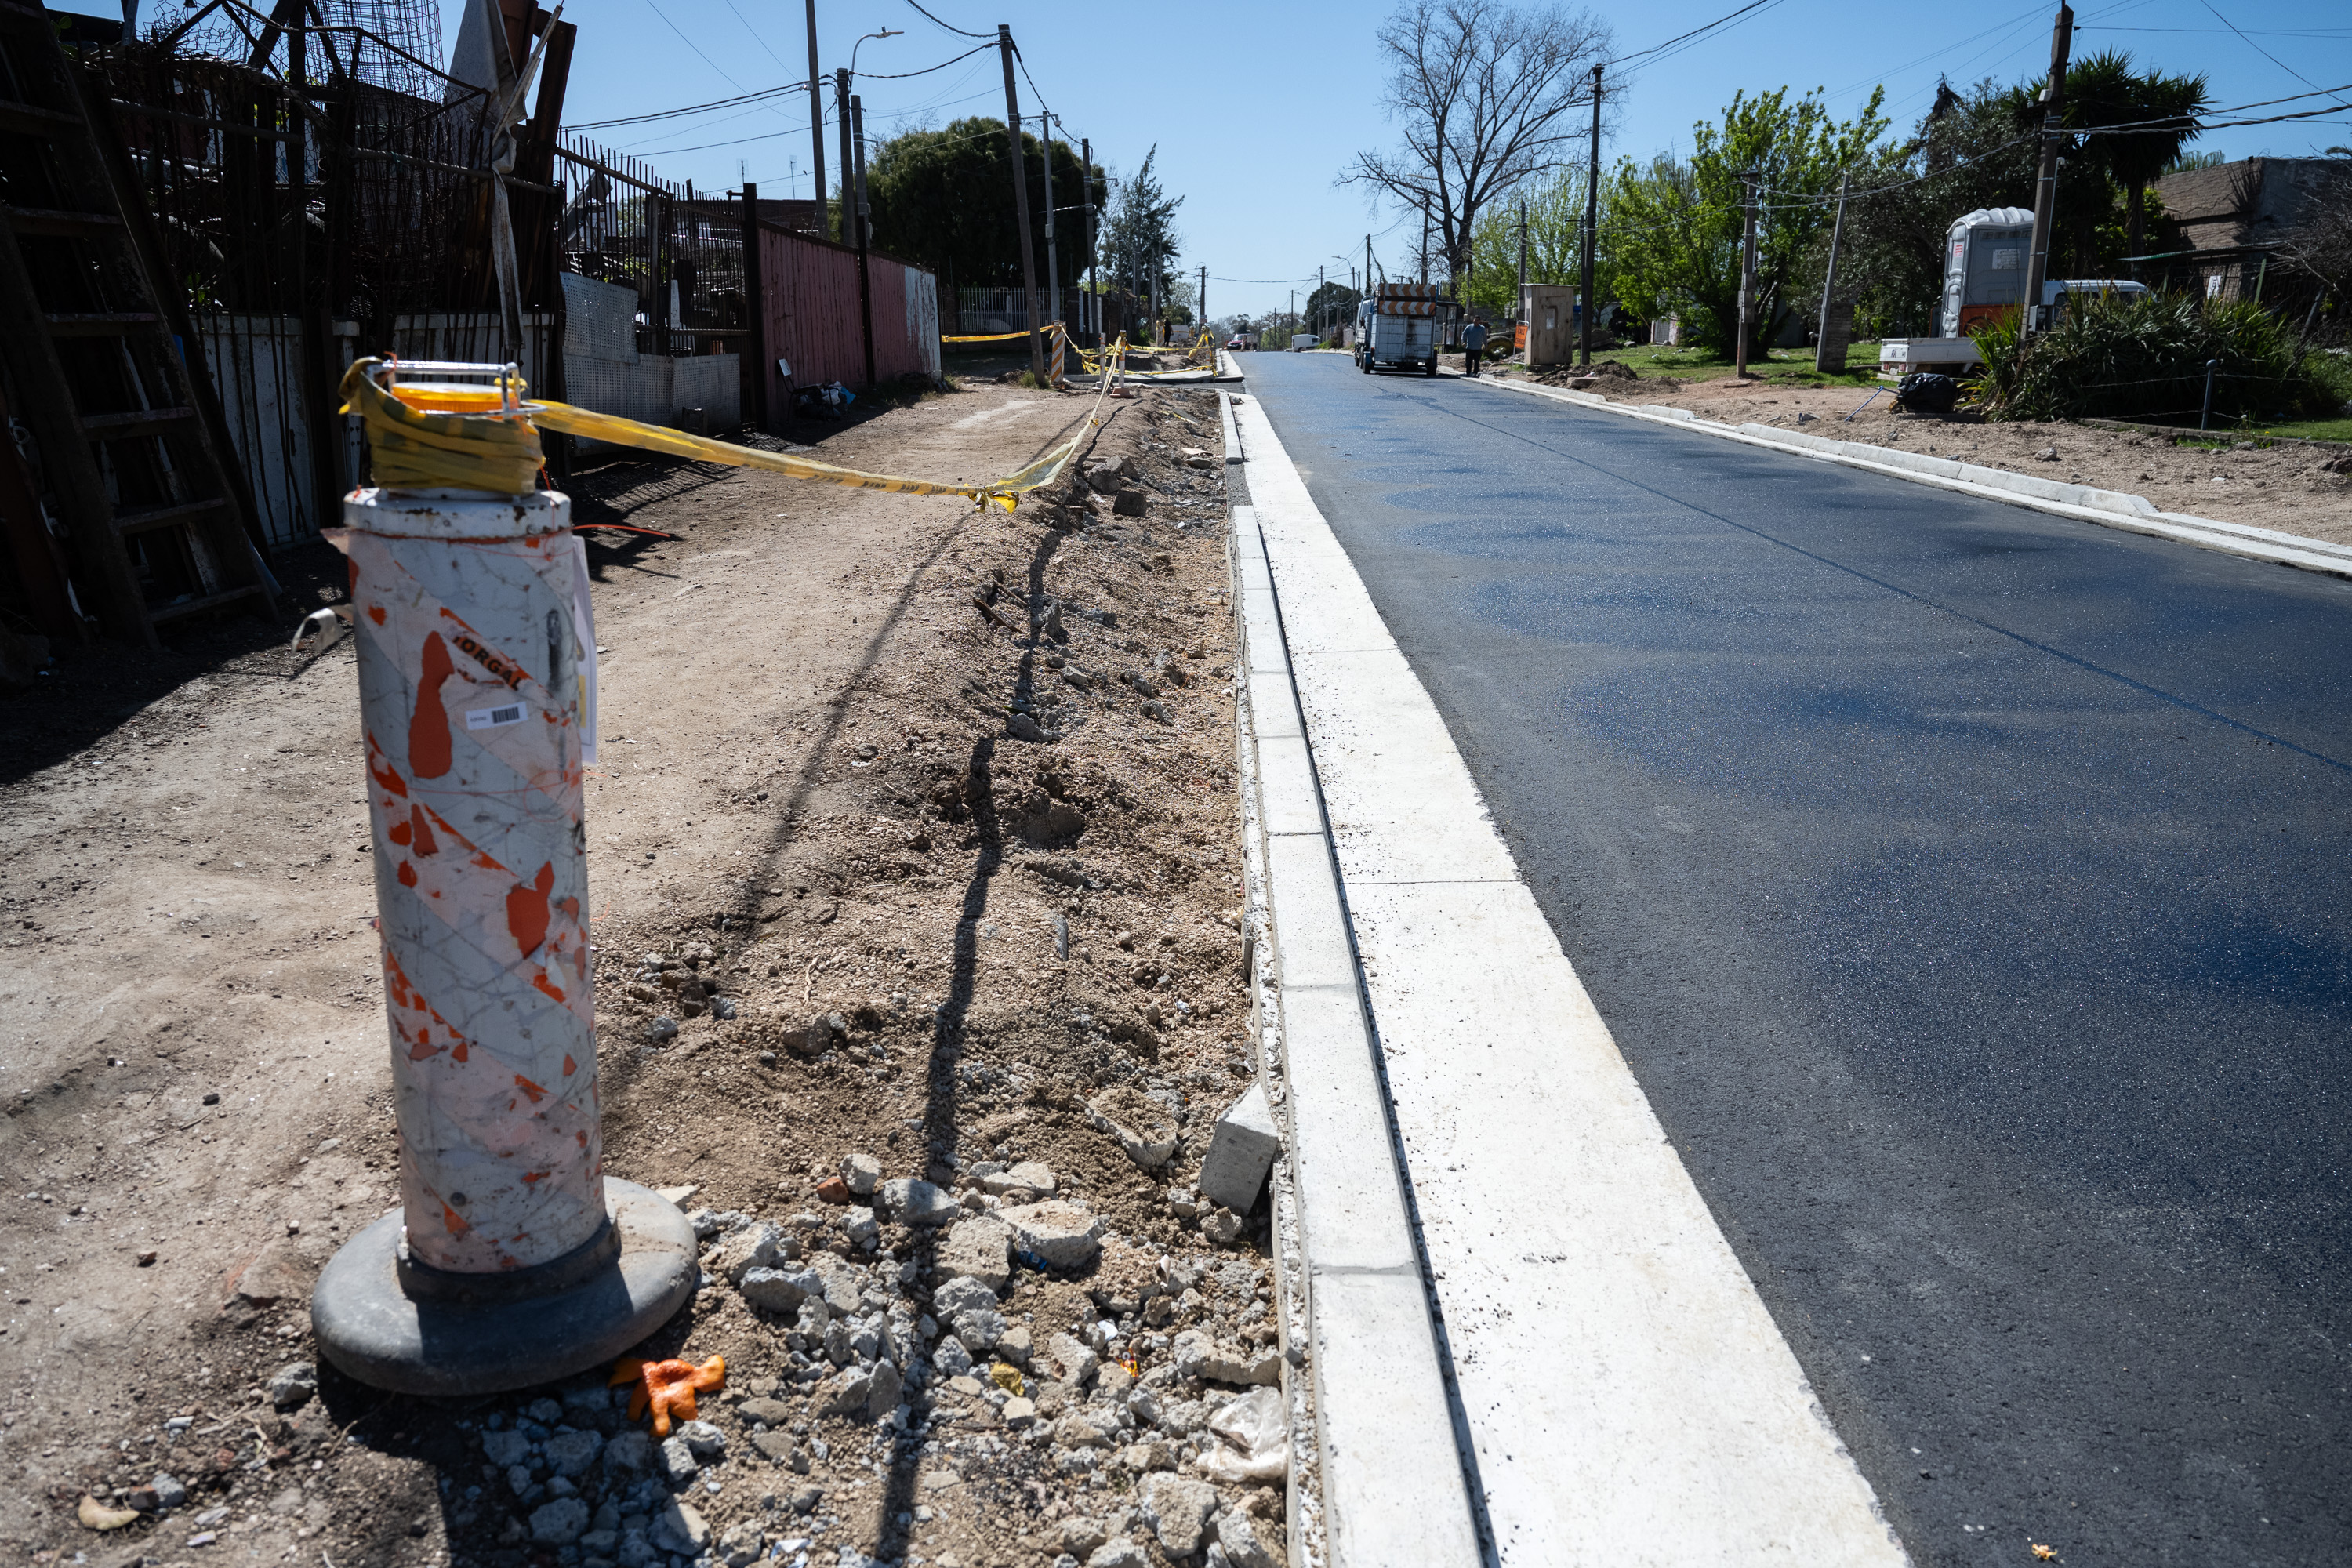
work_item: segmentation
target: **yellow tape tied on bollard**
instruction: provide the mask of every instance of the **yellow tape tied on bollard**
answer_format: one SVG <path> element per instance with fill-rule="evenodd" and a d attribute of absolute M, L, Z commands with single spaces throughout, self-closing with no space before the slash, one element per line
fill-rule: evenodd
<path fill-rule="evenodd" d="M 342 381 L 343 412 L 361 415 L 371 444 L 376 483 L 394 489 L 449 488 L 517 494 L 531 491 L 544 462 L 537 427 L 709 461 L 847 487 L 914 494 L 957 495 L 1013 511 L 1019 496 L 1049 487 L 1099 423 L 1101 400 L 1078 435 L 1013 474 L 982 485 L 947 484 L 845 468 L 792 455 L 760 451 L 554 402 L 527 403 L 519 415 L 499 416 L 507 403 L 501 389 L 439 386 L 412 398 L 438 406 L 420 407 L 377 384 L 371 373 L 384 362 L 371 358 L 353 363 Z M 519 400 L 523 389 L 520 380 L 510 389 Z"/>

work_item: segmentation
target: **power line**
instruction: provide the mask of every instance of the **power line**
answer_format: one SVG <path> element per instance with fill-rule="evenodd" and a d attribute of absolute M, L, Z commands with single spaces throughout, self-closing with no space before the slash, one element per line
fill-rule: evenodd
<path fill-rule="evenodd" d="M 1751 15 L 1778 5 L 1782 0 L 1750 0 L 1748 4 L 1727 15 L 1652 47 L 1604 62 L 1607 66 L 1613 67 L 1653 55 L 1659 55 Z"/>
<path fill-rule="evenodd" d="M 944 68 L 995 46 L 993 40 L 935 65 L 912 71 L 898 73 L 858 72 L 856 80 L 901 79 L 926 75 Z"/>
<path fill-rule="evenodd" d="M 908 0 L 909 5 L 925 17 L 945 30 L 963 37 L 982 39 L 992 44 L 995 41 L 992 36 L 969 32 L 946 22 L 914 0 Z"/>
<path fill-rule="evenodd" d="M 789 70 L 793 68 L 778 55 L 737 7 L 733 0 L 725 0 L 728 8 L 744 26 L 746 30 L 779 65 Z"/>
<path fill-rule="evenodd" d="M 596 121 L 569 121 L 566 130 L 583 130 L 622 126 L 678 117 L 719 109 L 737 107 L 784 94 L 804 90 L 808 83 L 802 81 L 734 97 L 680 108 Z"/>
<path fill-rule="evenodd" d="M 2306 86 L 2324 92 L 2333 92 L 2341 89 L 2318 89 L 2316 85 L 2255 43 L 2210 4 L 2210 0 L 2201 0 L 2207 9 L 2230 30 L 2259 53 Z M 2337 107 L 2352 109 L 2352 105 L 2345 104 L 2339 98 Z"/>

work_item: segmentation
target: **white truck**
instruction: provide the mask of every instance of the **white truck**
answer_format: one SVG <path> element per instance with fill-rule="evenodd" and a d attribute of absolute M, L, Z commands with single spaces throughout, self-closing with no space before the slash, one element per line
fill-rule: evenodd
<path fill-rule="evenodd" d="M 1454 301 L 1444 299 L 1434 285 L 1382 281 L 1359 306 L 1354 359 L 1360 370 L 1369 374 L 1376 370 L 1412 370 L 1432 376 L 1438 371 L 1441 314 L 1454 308 Z"/>

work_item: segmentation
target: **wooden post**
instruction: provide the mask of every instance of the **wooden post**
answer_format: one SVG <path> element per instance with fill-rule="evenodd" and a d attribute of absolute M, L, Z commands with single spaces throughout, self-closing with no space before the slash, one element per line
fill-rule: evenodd
<path fill-rule="evenodd" d="M 2061 3 L 2053 25 L 2050 74 L 2043 93 L 2045 111 L 2021 322 L 2021 347 L 2025 335 L 2042 327 L 2042 294 L 2047 276 L 2048 251 L 2053 221 L 2064 80 L 2068 64 L 2074 17 L 2070 6 Z"/>
<path fill-rule="evenodd" d="M 870 391 L 877 381 L 874 337 L 874 317 L 869 269 L 870 225 L 866 186 L 865 152 L 862 131 L 862 103 L 859 96 L 853 94 L 850 100 L 854 178 L 857 267 L 862 321 L 866 387 Z"/>
<path fill-rule="evenodd" d="M 1045 369 L 1039 320 L 1034 241 L 1031 231 L 1024 164 L 1020 146 L 1021 122 L 1014 81 L 1013 47 L 1008 25 L 999 24 L 999 44 L 1006 100 L 1010 164 L 1013 182 L 1015 216 L 1019 233 L 1033 374 L 1042 377 Z"/>
<path fill-rule="evenodd" d="M 840 218 L 836 232 L 837 241 L 845 246 L 851 245 L 853 237 L 853 179 L 851 116 L 849 111 L 850 73 L 845 68 L 835 71 L 836 117 L 838 121 L 840 164 L 843 190 Z"/>
<path fill-rule="evenodd" d="M 1088 282 L 1087 305 L 1090 315 L 1093 346 L 1099 350 L 1103 344 L 1099 295 L 1097 291 L 1097 277 L 1089 139 L 1082 139 L 1081 154 L 1082 200 L 1086 219 L 1084 231 L 1087 247 L 1087 268 Z"/>
<path fill-rule="evenodd" d="M 1064 315 L 1059 290 L 1055 204 L 1051 162 L 1052 119 L 1042 111 L 1039 118 L 1045 205 L 1044 228 L 1046 248 L 1045 315 L 1049 321 L 1060 321 Z"/>
<path fill-rule="evenodd" d="M 1737 342 L 1735 352 L 1735 380 L 1744 379 L 1747 374 L 1749 332 L 1754 293 L 1757 250 L 1757 171 L 1750 169 L 1743 177 L 1746 184 Z"/>
<path fill-rule="evenodd" d="M 1822 294 L 1815 366 L 1818 373 L 1827 374 L 1843 374 L 1850 331 L 1850 313 L 1833 327 L 1832 317 L 1835 271 L 1842 234 L 1843 212 L 1850 186 L 1851 170 L 1843 174 Z"/>
<path fill-rule="evenodd" d="M 1587 198 L 1580 273 L 1580 368 L 1590 370 L 1592 324 L 1598 310 L 1594 300 L 1599 161 L 1602 89 L 1602 67 L 1597 63 L 1592 68 L 1592 116 L 1589 151 Z"/>
<path fill-rule="evenodd" d="M 746 344 L 751 360 L 752 418 L 755 427 L 764 433 L 772 433 L 770 413 L 769 378 L 771 374 L 764 308 L 764 283 L 756 183 L 745 183 L 740 193 L 743 205 L 742 237 L 745 306 L 749 330 Z"/>
<path fill-rule="evenodd" d="M 649 236 L 650 267 L 654 294 L 651 315 L 654 330 L 654 345 L 656 355 L 668 356 L 671 352 L 670 282 L 672 275 L 670 253 L 674 219 L 674 199 L 666 193 L 653 200 L 654 223 Z"/>
<path fill-rule="evenodd" d="M 824 154 L 822 95 L 815 5 L 815 0 L 805 0 L 808 62 L 808 95 L 810 106 L 813 154 L 813 194 L 816 206 L 816 232 L 823 234 L 825 194 Z"/>

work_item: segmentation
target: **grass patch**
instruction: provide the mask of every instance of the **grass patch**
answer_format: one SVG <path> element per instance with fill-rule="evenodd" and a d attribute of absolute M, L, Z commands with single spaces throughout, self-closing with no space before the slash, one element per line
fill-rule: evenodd
<path fill-rule="evenodd" d="M 1875 383 L 1880 345 L 1874 341 L 1849 345 L 1844 372 L 1824 375 L 1815 369 L 1812 349 L 1774 349 L 1764 358 L 1750 357 L 1748 367 L 1750 375 L 1791 384 L 1822 385 Z M 1735 368 L 1732 358 L 1695 348 L 1657 345 L 1639 345 L 1595 352 L 1595 360 L 1617 360 L 1644 374 L 1670 374 L 1691 380 L 1727 378 Z"/>

